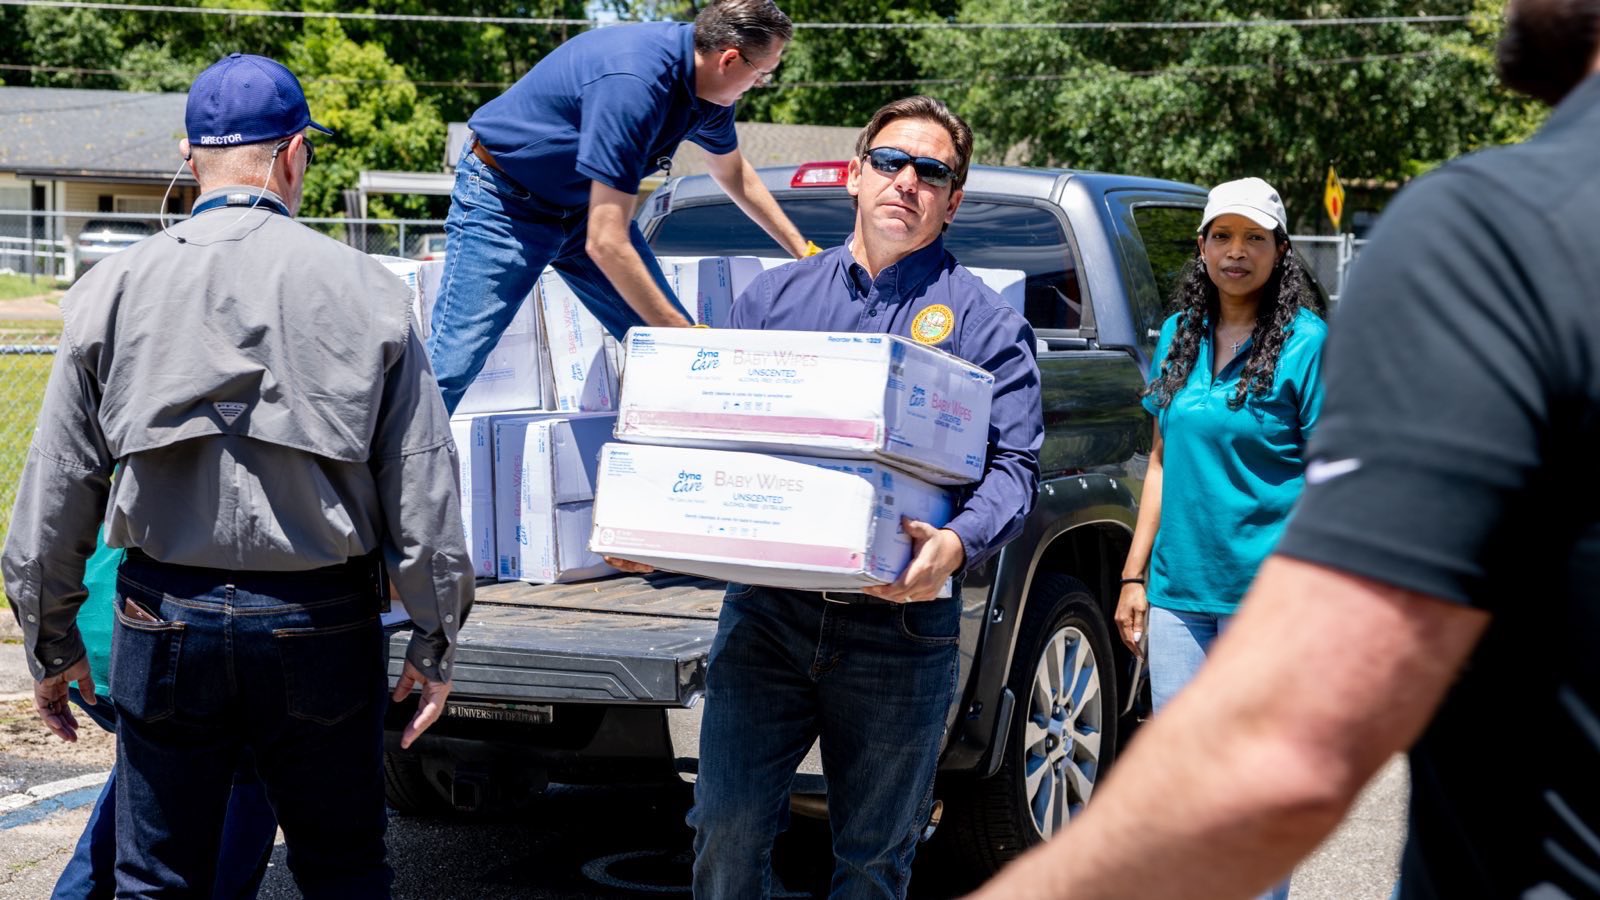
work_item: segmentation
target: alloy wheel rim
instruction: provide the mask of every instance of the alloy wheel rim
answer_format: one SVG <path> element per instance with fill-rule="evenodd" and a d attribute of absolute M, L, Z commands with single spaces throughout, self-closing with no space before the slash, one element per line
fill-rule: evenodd
<path fill-rule="evenodd" d="M 1101 689 L 1102 672 L 1085 632 L 1068 624 L 1049 636 L 1036 667 L 1023 739 L 1024 790 L 1034 827 L 1041 839 L 1048 839 L 1078 814 L 1093 792 L 1101 758 L 1104 694 Z"/>

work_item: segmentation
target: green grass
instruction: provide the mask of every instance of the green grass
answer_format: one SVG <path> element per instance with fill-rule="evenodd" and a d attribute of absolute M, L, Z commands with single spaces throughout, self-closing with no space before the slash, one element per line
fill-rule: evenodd
<path fill-rule="evenodd" d="M 33 430 L 54 356 L 48 353 L 30 354 L 0 353 L 0 541 L 4 541 L 16 495 L 16 489 L 31 441 Z M 35 344 L 54 346 L 59 334 L 59 323 L 0 323 L 0 345 Z M 7 605 L 0 591 L 0 608 Z"/>
<path fill-rule="evenodd" d="M 35 280 L 26 275 L 0 274 L 0 301 L 59 294 L 67 285 L 42 276 Z"/>

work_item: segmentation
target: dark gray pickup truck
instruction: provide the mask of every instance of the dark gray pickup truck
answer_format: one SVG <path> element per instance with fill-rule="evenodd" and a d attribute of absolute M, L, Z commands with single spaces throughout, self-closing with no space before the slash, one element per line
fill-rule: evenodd
<path fill-rule="evenodd" d="M 1173 280 L 1190 256 L 1206 193 L 1192 184 L 1058 170 L 975 167 L 945 245 L 965 266 L 1021 272 L 1023 282 L 1006 293 L 1036 328 L 1046 430 L 1038 501 L 1021 535 L 964 581 L 960 688 L 941 765 L 937 840 L 976 878 L 1048 836 L 1079 810 L 1137 720 L 1140 672 L 1111 629 L 1120 569 L 1132 534 L 1150 446 L 1151 424 L 1138 399 Z M 389 717 L 389 802 L 403 813 L 493 807 L 531 796 L 550 782 L 638 781 L 694 777 L 700 703 L 722 586 L 683 576 L 655 575 L 550 586 L 483 584 L 461 641 L 448 713 L 407 752 L 398 751 L 398 736 L 416 701 L 394 707 Z M 783 255 L 705 175 L 672 179 L 643 203 L 638 221 L 659 256 Z M 823 246 L 839 245 L 851 231 L 854 210 L 842 184 L 843 162 L 761 170 L 762 177 L 802 233 Z M 823 814 L 815 749 L 796 782 L 795 810 Z M 398 676 L 405 635 L 394 637 L 391 673 Z"/>

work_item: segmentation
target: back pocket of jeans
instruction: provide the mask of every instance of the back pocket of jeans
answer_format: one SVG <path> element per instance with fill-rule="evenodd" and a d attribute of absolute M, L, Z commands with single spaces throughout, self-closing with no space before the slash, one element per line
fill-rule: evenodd
<path fill-rule="evenodd" d="M 183 623 L 163 620 L 159 614 L 159 604 L 128 591 L 125 586 L 119 585 L 120 589 L 115 597 L 116 624 L 113 635 L 111 665 L 111 695 L 119 714 L 131 716 L 142 721 L 155 722 L 169 717 L 174 713 L 176 680 L 185 627 Z M 123 608 L 124 603 L 133 603 L 156 621 L 148 621 L 128 615 Z"/>
<path fill-rule="evenodd" d="M 383 668 L 385 658 L 381 628 L 375 615 L 359 621 L 339 626 L 277 629 L 273 632 L 283 669 L 287 709 L 290 716 L 327 725 L 336 724 L 375 702 L 382 693 L 385 676 Z"/>

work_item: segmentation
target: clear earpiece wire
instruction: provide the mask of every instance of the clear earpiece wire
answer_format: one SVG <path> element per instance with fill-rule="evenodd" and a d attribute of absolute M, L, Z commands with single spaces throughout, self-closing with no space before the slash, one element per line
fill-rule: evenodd
<path fill-rule="evenodd" d="M 170 232 L 167 217 L 167 204 L 177 179 L 180 175 L 190 160 L 186 159 L 179 165 L 163 195 L 158 213 L 158 222 L 163 233 L 169 237 L 174 237 Z"/>

